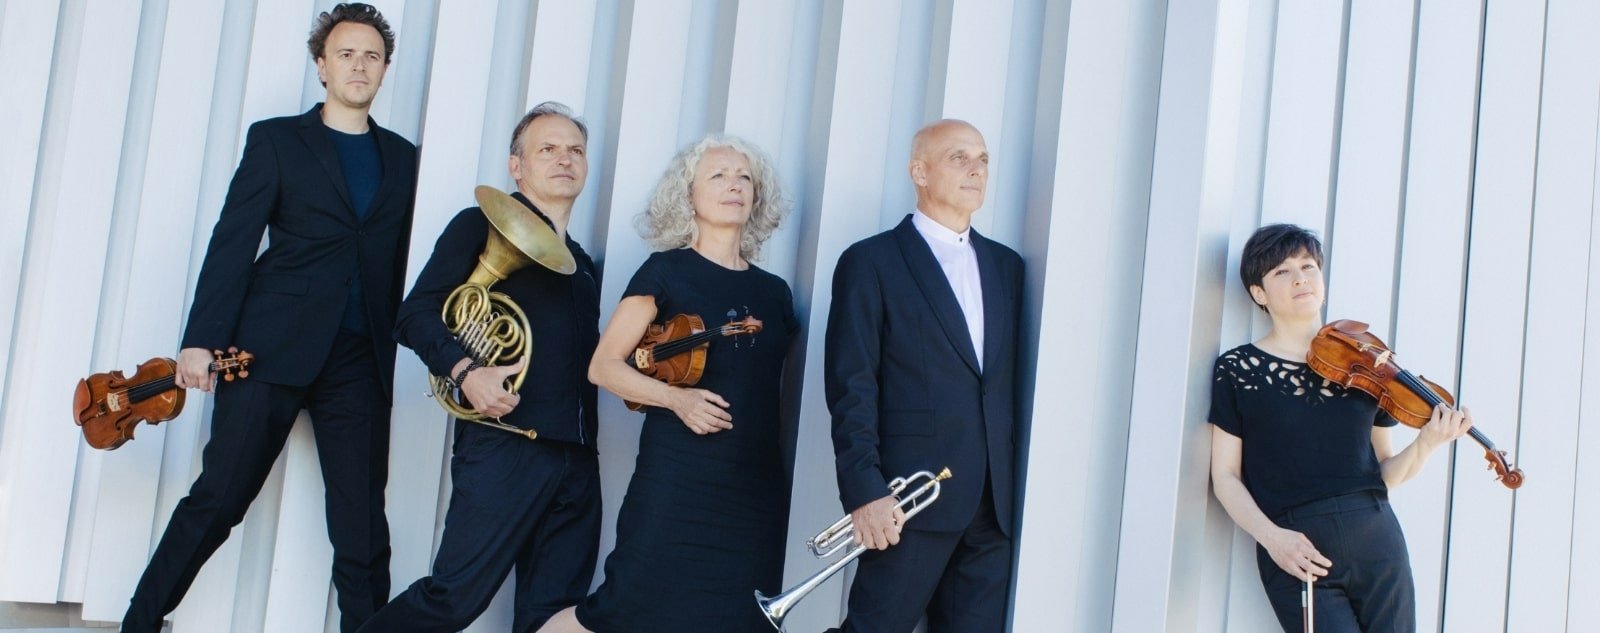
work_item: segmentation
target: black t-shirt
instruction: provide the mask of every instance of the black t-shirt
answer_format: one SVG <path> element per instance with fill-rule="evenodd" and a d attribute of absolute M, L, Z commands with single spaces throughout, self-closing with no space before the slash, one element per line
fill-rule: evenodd
<path fill-rule="evenodd" d="M 1213 393 L 1208 420 L 1220 429 L 1242 440 L 1242 479 L 1260 509 L 1270 518 L 1303 503 L 1360 491 L 1387 492 L 1370 438 L 1373 426 L 1392 427 L 1397 422 L 1379 409 L 1375 399 L 1319 377 L 1304 363 L 1276 357 L 1250 343 L 1230 350 L 1217 359 L 1214 369 Z"/>
<path fill-rule="evenodd" d="M 375 135 L 371 130 L 361 134 L 349 134 L 325 126 L 338 152 L 341 170 L 358 220 L 364 222 L 369 213 L 370 204 L 382 181 L 383 167 Z M 362 283 L 358 270 L 352 277 L 348 293 L 346 308 L 340 328 L 355 333 L 364 334 L 368 331 Z"/>
<path fill-rule="evenodd" d="M 631 279 L 623 296 L 652 296 L 658 310 L 654 322 L 661 325 L 677 314 L 699 315 L 708 329 L 750 316 L 763 321 L 763 329 L 756 334 L 721 337 L 710 342 L 703 375 L 695 387 L 713 391 L 728 401 L 734 429 L 705 436 L 693 435 L 670 409 L 649 407 L 641 441 L 641 454 L 650 452 L 652 446 L 672 446 L 674 451 L 706 458 L 696 463 L 699 469 L 729 468 L 730 475 L 760 473 L 781 476 L 779 397 L 784 361 L 791 341 L 798 328 L 789 287 L 783 279 L 753 265 L 742 271 L 727 269 L 707 259 L 689 247 L 653 253 Z"/>

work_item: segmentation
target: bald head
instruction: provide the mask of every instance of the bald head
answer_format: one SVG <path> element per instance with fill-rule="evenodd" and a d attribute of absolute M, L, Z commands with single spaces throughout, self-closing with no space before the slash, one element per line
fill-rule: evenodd
<path fill-rule="evenodd" d="M 945 119 L 930 124 L 919 130 L 913 139 L 912 153 L 908 169 L 917 194 L 919 210 L 953 230 L 964 231 L 970 223 L 970 217 L 984 202 L 988 172 L 989 154 L 982 134 L 968 122 L 954 119 Z"/>
<path fill-rule="evenodd" d="M 948 139 L 949 135 L 965 131 L 977 136 L 981 143 L 982 137 L 975 127 L 965 121 L 957 119 L 942 119 L 929 124 L 918 130 L 913 139 L 911 153 L 911 160 L 926 159 L 928 152 L 933 151 L 939 143 Z"/>

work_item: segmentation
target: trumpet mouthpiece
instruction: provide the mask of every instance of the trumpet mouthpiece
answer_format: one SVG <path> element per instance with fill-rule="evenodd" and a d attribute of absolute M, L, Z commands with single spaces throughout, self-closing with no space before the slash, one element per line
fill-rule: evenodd
<path fill-rule="evenodd" d="M 941 471 L 936 477 L 936 481 L 941 481 L 946 480 L 952 477 L 952 473 L 948 467 L 944 467 Z"/>

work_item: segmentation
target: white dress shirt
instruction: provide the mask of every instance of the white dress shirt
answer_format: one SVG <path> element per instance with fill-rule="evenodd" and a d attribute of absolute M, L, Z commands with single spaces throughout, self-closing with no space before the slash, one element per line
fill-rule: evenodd
<path fill-rule="evenodd" d="M 981 372 L 984 352 L 984 318 L 982 288 L 976 253 L 971 241 L 971 229 L 958 233 L 939 223 L 918 209 L 912 215 L 912 224 L 928 244 L 940 266 L 963 312 Z"/>

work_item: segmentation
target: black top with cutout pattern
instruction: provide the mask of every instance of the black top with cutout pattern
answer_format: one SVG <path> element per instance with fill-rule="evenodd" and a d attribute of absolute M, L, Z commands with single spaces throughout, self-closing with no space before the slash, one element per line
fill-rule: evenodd
<path fill-rule="evenodd" d="M 1311 501 L 1367 490 L 1387 493 L 1371 440 L 1373 426 L 1392 427 L 1397 421 L 1379 409 L 1374 398 L 1328 381 L 1312 372 L 1306 363 L 1276 357 L 1250 343 L 1227 351 L 1216 360 L 1209 422 L 1242 440 L 1242 479 L 1260 509 L 1269 517 L 1276 517 L 1284 511 Z"/>

